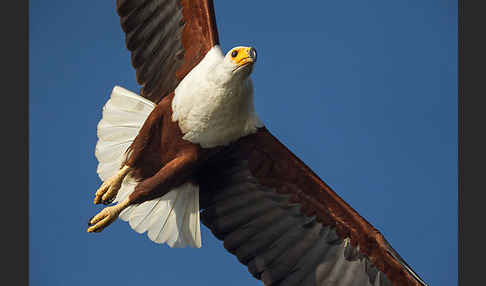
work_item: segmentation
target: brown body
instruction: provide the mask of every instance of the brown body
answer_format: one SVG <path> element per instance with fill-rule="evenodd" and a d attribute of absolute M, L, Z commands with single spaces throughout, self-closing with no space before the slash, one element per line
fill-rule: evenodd
<path fill-rule="evenodd" d="M 132 174 L 139 182 L 134 191 L 129 197 L 132 203 L 138 203 L 164 195 L 172 189 L 185 182 L 193 180 L 192 175 L 199 165 L 209 157 L 217 152 L 218 148 L 204 149 L 198 145 L 183 139 L 183 135 L 177 122 L 172 121 L 172 109 L 171 104 L 174 93 L 164 97 L 148 117 L 135 140 L 127 151 L 129 155 L 125 164 L 132 168 Z"/>

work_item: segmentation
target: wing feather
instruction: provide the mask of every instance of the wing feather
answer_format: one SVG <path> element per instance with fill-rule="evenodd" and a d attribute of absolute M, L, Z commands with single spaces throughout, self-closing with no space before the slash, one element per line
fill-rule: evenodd
<path fill-rule="evenodd" d="M 224 247 L 236 256 L 240 262 L 248 266 L 249 272 L 267 285 L 336 285 L 345 286 L 354 285 L 410 285 L 426 285 L 389 245 L 380 233 L 347 204 L 321 180 L 302 162 L 263 127 L 257 133 L 243 138 L 224 150 L 206 165 L 198 176 L 201 193 L 202 222 L 210 229 L 216 237 L 224 241 Z"/>
<path fill-rule="evenodd" d="M 141 95 L 146 98 L 156 103 L 175 89 L 177 85 L 184 77 L 204 56 L 213 46 L 218 44 L 218 39 L 213 4 L 211 0 L 146 0 L 142 1 L 134 0 L 116 0 L 116 10 L 120 18 L 120 25 L 125 34 L 126 47 L 131 53 L 131 62 L 136 71 L 137 82 L 142 86 Z"/>

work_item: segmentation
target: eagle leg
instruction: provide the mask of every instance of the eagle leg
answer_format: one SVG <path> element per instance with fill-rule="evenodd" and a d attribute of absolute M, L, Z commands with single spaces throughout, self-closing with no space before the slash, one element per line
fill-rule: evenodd
<path fill-rule="evenodd" d="M 100 232 L 118 218 L 119 214 L 127 207 L 132 204 L 139 203 L 165 194 L 175 186 L 181 183 L 176 177 L 183 181 L 185 180 L 197 161 L 197 152 L 193 149 L 174 159 L 167 164 L 152 177 L 146 179 L 137 185 L 133 192 L 123 201 L 115 205 L 106 207 L 95 216 L 88 221 L 89 227 L 87 232 Z M 124 178 L 131 169 L 127 164 L 113 177 L 106 181 L 113 188 L 117 187 L 114 193 L 116 194 Z M 99 188 L 103 191 L 97 191 L 95 201 L 96 204 L 96 198 L 109 199 L 108 194 L 110 187 L 103 188 L 103 186 Z"/>
<path fill-rule="evenodd" d="M 126 165 L 119 170 L 117 174 L 107 180 L 100 186 L 96 192 L 94 200 L 94 204 L 98 204 L 100 203 L 107 204 L 111 203 L 117 194 L 126 175 L 130 172 L 132 168 Z"/>
<path fill-rule="evenodd" d="M 141 203 L 148 200 L 165 195 L 167 193 L 173 188 L 186 182 L 189 180 L 198 162 L 200 161 L 198 147 L 195 145 L 185 146 L 184 151 L 179 155 L 178 155 L 163 167 L 153 176 L 145 179 L 138 184 L 128 198 L 129 198 L 131 203 Z"/>
<path fill-rule="evenodd" d="M 119 214 L 127 207 L 128 207 L 130 203 L 129 199 L 125 199 L 125 200 L 113 206 L 106 207 L 95 216 L 89 220 L 88 225 L 90 226 L 87 230 L 87 232 L 100 232 L 118 218 Z"/>

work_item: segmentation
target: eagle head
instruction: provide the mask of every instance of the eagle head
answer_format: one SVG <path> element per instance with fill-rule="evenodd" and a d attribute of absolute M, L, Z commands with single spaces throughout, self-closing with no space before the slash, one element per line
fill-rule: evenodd
<path fill-rule="evenodd" d="M 238 46 L 233 48 L 226 54 L 224 58 L 223 63 L 226 69 L 231 72 L 233 76 L 237 76 L 248 77 L 251 73 L 253 69 L 253 65 L 254 65 L 257 59 L 257 54 L 255 48 L 251 47 Z"/>

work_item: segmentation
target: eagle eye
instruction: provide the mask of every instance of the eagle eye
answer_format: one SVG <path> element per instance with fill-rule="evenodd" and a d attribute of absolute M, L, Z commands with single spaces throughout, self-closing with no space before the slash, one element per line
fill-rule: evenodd
<path fill-rule="evenodd" d="M 233 58 L 237 56 L 238 52 L 238 50 L 237 52 L 236 50 L 232 52 L 231 55 Z"/>

